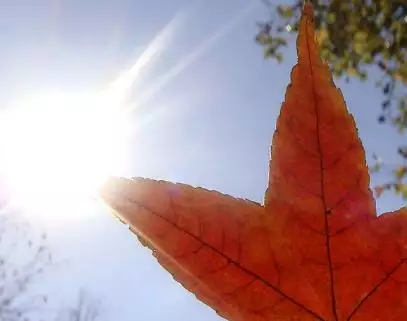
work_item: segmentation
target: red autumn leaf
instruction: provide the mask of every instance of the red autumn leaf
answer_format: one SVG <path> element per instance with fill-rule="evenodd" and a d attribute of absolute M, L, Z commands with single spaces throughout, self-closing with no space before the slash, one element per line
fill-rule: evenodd
<path fill-rule="evenodd" d="M 363 148 L 357 134 L 353 118 L 346 109 L 341 93 L 334 85 L 328 67 L 320 59 L 318 47 L 314 39 L 313 14 L 311 4 L 304 7 L 297 44 L 298 52 L 298 63 L 294 68 L 273 139 L 269 181 L 264 205 L 185 185 L 139 178 L 132 180 L 112 178 L 102 191 L 102 197 L 139 238 L 142 243 L 150 248 L 162 266 L 166 269 L 186 288 L 228 320 L 239 321 L 374 321 L 401 321 L 407 319 L 407 208 L 377 216 L 373 197 L 369 187 L 369 177 Z"/>

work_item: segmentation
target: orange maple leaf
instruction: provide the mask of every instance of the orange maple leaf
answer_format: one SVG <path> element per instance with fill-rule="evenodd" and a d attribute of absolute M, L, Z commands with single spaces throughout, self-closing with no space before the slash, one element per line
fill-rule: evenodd
<path fill-rule="evenodd" d="M 104 199 L 139 238 L 142 243 L 150 248 L 157 259 L 182 285 L 226 319 L 236 321 L 351 321 L 403 321 L 407 319 L 407 208 L 377 216 L 373 197 L 369 187 L 369 176 L 362 145 L 358 137 L 353 118 L 347 111 L 340 91 L 334 86 L 328 66 L 321 60 L 314 34 L 312 5 L 306 4 L 303 11 L 297 43 L 298 63 L 294 68 L 273 139 L 269 181 L 264 206 L 250 201 L 233 198 L 216 192 L 184 185 L 139 178 L 132 180 L 112 177 L 101 193 Z"/>

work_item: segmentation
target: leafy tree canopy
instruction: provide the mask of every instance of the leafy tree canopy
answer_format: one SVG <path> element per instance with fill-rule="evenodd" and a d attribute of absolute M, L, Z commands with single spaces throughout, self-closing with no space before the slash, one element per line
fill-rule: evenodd
<path fill-rule="evenodd" d="M 390 124 L 402 135 L 406 135 L 407 127 L 407 2 L 403 0 L 313 0 L 317 33 L 323 59 L 328 62 L 334 75 L 339 78 L 343 77 L 348 81 L 351 77 L 365 81 L 376 68 L 382 76 L 377 82 L 377 86 L 382 92 L 384 97 L 378 122 Z M 259 31 L 255 40 L 264 47 L 264 54 L 267 59 L 275 59 L 279 62 L 283 60 L 283 48 L 287 46 L 290 35 L 298 31 L 300 17 L 303 4 L 303 0 L 296 0 L 288 4 L 276 4 L 264 1 L 271 14 L 269 20 L 259 24 Z M 376 194 L 380 195 L 384 190 L 393 190 L 407 200 L 407 145 L 397 147 L 397 151 L 400 157 L 400 162 L 393 171 L 393 179 L 388 183 L 376 187 Z M 371 168 L 373 172 L 381 169 L 382 164 L 378 162 Z"/>

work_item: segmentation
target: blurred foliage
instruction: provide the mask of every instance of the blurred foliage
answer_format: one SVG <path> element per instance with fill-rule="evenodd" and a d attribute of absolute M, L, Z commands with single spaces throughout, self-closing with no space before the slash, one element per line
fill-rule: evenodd
<path fill-rule="evenodd" d="M 64 309 L 60 312 L 55 321 L 98 321 L 102 320 L 99 300 L 94 299 L 89 293 L 83 290 L 80 290 L 77 302 L 75 306 Z"/>
<path fill-rule="evenodd" d="M 43 321 L 47 320 L 58 321 L 97 321 L 102 320 L 99 301 L 90 296 L 86 291 L 80 290 L 77 301 L 74 306 L 61 308 L 55 317 L 49 313 L 49 296 L 36 292 L 36 287 L 43 281 L 49 269 L 56 266 L 53 260 L 52 254 L 48 246 L 47 235 L 30 224 L 17 209 L 9 207 L 4 200 L 3 191 L 0 187 L 0 321 Z"/>
<path fill-rule="evenodd" d="M 43 306 L 47 303 L 47 296 L 32 291 L 38 279 L 50 265 L 52 262 L 52 256 L 46 244 L 46 234 L 37 231 L 14 209 L 8 209 L 0 208 L 1 213 L 0 216 L 0 320 L 19 321 L 32 321 L 32 313 L 35 313 Z"/>
<path fill-rule="evenodd" d="M 406 136 L 407 126 L 407 1 L 403 0 L 313 0 L 318 41 L 321 48 L 321 56 L 330 66 L 335 77 L 343 78 L 347 81 L 354 78 L 365 81 L 374 69 L 378 70 L 381 75 L 376 84 L 378 89 L 382 92 L 384 97 L 378 118 L 378 122 L 382 124 L 387 123 L 394 127 L 400 135 Z M 256 37 L 256 42 L 263 46 L 265 59 L 274 59 L 281 63 L 284 56 L 282 51 L 287 45 L 289 39 L 296 35 L 299 25 L 299 20 L 303 4 L 302 0 L 293 0 L 291 4 L 279 5 L 266 0 L 262 0 L 271 14 L 269 20 L 259 24 L 259 30 Z M 397 147 L 401 162 L 393 168 L 393 178 L 388 183 L 375 187 L 376 195 L 380 196 L 385 190 L 392 190 L 407 200 L 407 145 Z M 372 167 L 372 173 L 380 170 L 384 164 L 377 161 Z"/>

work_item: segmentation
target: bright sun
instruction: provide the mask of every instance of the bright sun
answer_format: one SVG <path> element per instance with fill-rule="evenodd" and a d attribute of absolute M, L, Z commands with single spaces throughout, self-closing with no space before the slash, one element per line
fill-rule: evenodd
<path fill-rule="evenodd" d="M 68 219 L 82 217 L 86 213 L 95 212 L 88 205 L 94 205 L 100 189 L 107 178 L 112 175 L 125 175 L 128 171 L 129 147 L 128 140 L 133 132 L 129 117 L 138 104 L 123 105 L 129 91 L 142 74 L 142 70 L 156 60 L 167 46 L 180 17 L 175 17 L 152 41 L 129 69 L 125 70 L 100 93 L 85 94 L 57 92 L 42 94 L 14 104 L 10 109 L 0 110 L 0 186 L 5 179 L 7 189 L 11 191 L 12 206 L 22 207 L 24 212 L 37 214 L 58 222 L 64 222 Z M 163 75 L 157 83 L 152 85 L 147 94 L 138 98 L 145 104 L 150 97 L 180 72 L 208 47 L 207 43 Z"/>
<path fill-rule="evenodd" d="M 130 127 L 127 123 L 124 115 L 117 106 L 111 106 L 103 95 L 91 94 L 71 94 L 53 93 L 35 97 L 21 103 L 0 115 L 0 148 L 2 152 L 1 171 L 11 189 L 11 195 L 16 203 L 31 212 L 47 215 L 55 215 L 55 218 L 62 219 L 61 215 L 72 217 L 83 207 L 84 203 L 91 201 L 105 180 L 110 175 L 122 172 L 126 164 L 126 139 Z"/>

